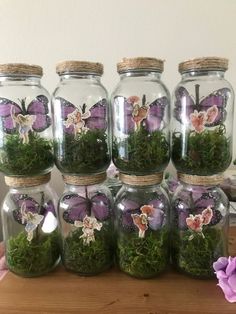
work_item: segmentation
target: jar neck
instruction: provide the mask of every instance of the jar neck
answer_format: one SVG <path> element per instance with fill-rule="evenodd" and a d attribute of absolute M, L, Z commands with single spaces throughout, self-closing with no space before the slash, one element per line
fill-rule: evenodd
<path fill-rule="evenodd" d="M 23 83 L 25 83 L 35 85 L 40 85 L 41 83 L 41 77 L 34 76 L 20 75 L 10 75 L 8 76 L 0 76 L 0 83 L 4 84 L 5 83 L 15 85 L 20 85 Z"/>
<path fill-rule="evenodd" d="M 67 73 L 65 74 L 61 74 L 60 77 L 60 81 L 63 82 L 74 80 L 88 80 L 98 82 L 102 81 L 101 80 L 101 76 L 96 74 L 88 73 Z"/>
<path fill-rule="evenodd" d="M 32 191 L 36 192 L 47 191 L 49 188 L 48 183 L 44 184 L 41 184 L 36 186 L 20 187 L 9 187 L 10 193 L 17 193 L 26 194 L 31 192 Z"/>
<path fill-rule="evenodd" d="M 222 78 L 224 78 L 225 71 L 215 70 L 195 70 L 193 71 L 189 71 L 181 74 L 183 80 L 184 79 L 193 78 L 198 77 L 196 78 L 203 77 Z"/>
<path fill-rule="evenodd" d="M 145 186 L 133 185 L 123 183 L 123 187 L 127 190 L 129 191 L 140 190 L 146 190 L 146 191 L 148 190 L 153 191 L 151 190 L 156 189 L 160 188 L 160 184 L 148 185 Z"/>
<path fill-rule="evenodd" d="M 160 80 L 161 78 L 161 74 L 160 72 L 143 70 L 144 71 L 131 71 L 123 73 L 120 74 L 120 78 L 121 80 L 129 78 L 138 77 L 145 77 L 145 78 L 149 77 L 151 79 L 155 79 Z"/>

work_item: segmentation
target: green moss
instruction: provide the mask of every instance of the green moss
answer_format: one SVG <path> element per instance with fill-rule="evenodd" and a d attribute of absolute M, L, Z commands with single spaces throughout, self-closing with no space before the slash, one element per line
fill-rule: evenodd
<path fill-rule="evenodd" d="M 169 239 L 168 235 L 169 233 L 167 229 L 163 228 L 162 230 L 156 231 L 147 231 L 144 238 L 139 238 L 138 233 L 130 232 L 126 232 L 118 234 L 117 247 L 117 256 L 118 264 L 121 270 L 130 275 L 139 278 L 149 278 L 154 277 L 160 273 L 164 271 L 169 262 Z"/>
<path fill-rule="evenodd" d="M 59 248 L 58 233 L 59 232 L 55 231 L 51 234 L 44 234 L 37 238 L 33 238 L 30 243 L 27 239 L 27 234 L 24 230 L 15 237 L 12 237 L 7 241 L 6 246 L 6 259 L 7 265 L 11 271 L 19 275 L 27 277 L 39 276 L 44 274 L 48 272 L 53 269 L 57 262 L 59 258 Z"/>
<path fill-rule="evenodd" d="M 72 135 L 66 133 L 62 142 L 55 142 L 55 148 L 56 162 L 58 169 L 64 173 L 77 174 L 77 173 L 84 174 L 99 172 L 106 170 L 110 163 L 110 159 L 106 133 L 102 130 L 90 130 L 85 133 L 78 134 L 76 138 Z"/>
<path fill-rule="evenodd" d="M 31 132 L 29 134 L 29 143 L 25 144 L 22 144 L 22 140 L 18 134 L 11 135 L 7 135 L 5 143 L 0 150 L 0 171 L 7 175 L 34 175 L 46 173 L 50 170 L 54 163 L 54 159 L 52 149 L 52 144 L 50 141 L 40 137 L 37 133 Z"/>
<path fill-rule="evenodd" d="M 106 270 L 112 265 L 113 260 L 112 243 L 112 238 L 111 233 L 104 225 L 100 231 L 95 230 L 95 241 L 91 242 L 87 245 L 83 243 L 83 239 L 79 237 L 82 235 L 82 229 L 80 228 L 73 231 L 65 238 L 62 244 L 62 260 L 64 265 L 66 269 L 76 272 L 81 275 L 92 275 L 97 274 Z"/>
<path fill-rule="evenodd" d="M 214 271 L 212 266 L 215 261 L 221 256 L 225 256 L 225 248 L 224 237 L 222 234 L 221 230 L 214 228 L 208 227 L 204 229 L 204 238 L 199 234 L 195 233 L 193 239 L 189 241 L 189 236 L 193 234 L 190 230 L 182 231 L 175 230 L 172 234 L 172 257 L 174 265 L 180 270 L 192 276 L 202 278 L 207 278 L 214 277 Z"/>
<path fill-rule="evenodd" d="M 152 173 L 156 171 L 162 171 L 167 165 L 169 161 L 169 145 L 163 132 L 158 130 L 151 133 L 141 127 L 140 130 L 131 133 L 129 136 L 118 143 L 117 141 L 113 142 L 113 159 L 114 163 L 118 169 L 124 172 L 132 172 L 136 174 L 140 174 L 148 172 Z"/>
<path fill-rule="evenodd" d="M 222 125 L 212 131 L 208 130 L 204 130 L 202 133 L 198 133 L 194 132 L 186 133 L 186 139 L 183 139 L 183 135 L 177 132 L 173 133 L 172 140 L 172 160 L 177 170 L 186 173 L 198 175 L 211 175 L 222 172 L 227 169 L 230 164 L 231 160 L 231 141 L 225 135 L 225 127 Z"/>

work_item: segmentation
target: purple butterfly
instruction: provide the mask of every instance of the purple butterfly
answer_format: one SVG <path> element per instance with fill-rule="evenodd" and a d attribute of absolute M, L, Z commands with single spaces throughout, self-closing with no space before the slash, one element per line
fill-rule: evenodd
<path fill-rule="evenodd" d="M 151 132 L 162 129 L 164 125 L 163 119 L 165 111 L 165 107 L 168 105 L 168 101 L 167 97 L 158 98 L 150 104 L 146 103 L 146 98 L 143 94 L 142 105 L 138 96 L 131 96 L 128 98 L 121 96 L 116 96 L 114 100 L 114 111 L 115 116 L 122 116 L 125 118 L 117 120 L 117 126 L 120 131 L 126 134 L 130 134 L 129 133 L 139 129 L 141 125 L 148 131 Z"/>
<path fill-rule="evenodd" d="M 226 112 L 225 108 L 230 94 L 230 89 L 226 88 L 219 89 L 213 92 L 206 97 L 200 100 L 199 97 L 199 87 L 200 87 L 197 83 L 195 86 L 195 99 L 191 97 L 188 91 L 182 86 L 178 88 L 175 92 L 176 101 L 175 102 L 174 115 L 177 120 L 182 123 L 185 123 L 190 120 L 191 115 L 194 114 L 195 110 L 198 112 L 204 112 L 210 114 L 210 109 L 212 114 L 212 107 L 216 112 L 216 116 L 213 118 L 209 116 L 209 121 L 205 121 L 205 126 L 209 127 L 217 125 L 225 121 L 226 116 Z"/>
<path fill-rule="evenodd" d="M 74 224 L 75 221 L 83 221 L 86 215 L 90 216 L 93 214 L 97 219 L 101 221 L 106 220 L 110 216 L 111 212 L 111 207 L 110 200 L 102 193 L 98 193 L 91 198 L 92 199 L 82 197 L 77 194 L 72 194 L 66 195 L 62 198 L 61 202 L 68 205 L 68 209 L 64 211 L 63 216 L 64 219 L 67 223 Z"/>
<path fill-rule="evenodd" d="M 60 97 L 55 98 L 60 101 L 61 105 L 61 117 L 63 120 L 63 128 L 66 133 L 75 135 L 83 131 L 98 129 L 103 130 L 107 129 L 107 123 L 106 119 L 107 113 L 107 102 L 105 98 L 101 100 L 94 105 L 87 111 L 85 103 L 81 108 L 78 108 L 74 105 L 68 101 Z"/>

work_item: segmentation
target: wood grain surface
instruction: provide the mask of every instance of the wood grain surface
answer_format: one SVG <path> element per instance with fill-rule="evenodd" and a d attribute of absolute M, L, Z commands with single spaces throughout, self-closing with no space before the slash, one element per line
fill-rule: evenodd
<path fill-rule="evenodd" d="M 0 283 L 0 314 L 16 314 L 53 313 L 58 314 L 71 313 L 100 314 L 104 313 L 121 314 L 143 313 L 150 314 L 177 314 L 181 313 L 186 314 L 219 314 L 236 314 L 236 303 L 231 304 L 226 301 L 220 288 L 216 286 L 217 280 L 202 280 L 192 279 L 171 270 L 156 279 L 144 280 L 140 280 L 132 278 L 114 269 L 95 277 L 80 277 L 71 273 L 65 272 L 62 267 L 58 267 L 55 271 L 46 276 L 37 278 L 21 278 L 9 272 Z M 230 248 L 231 254 L 236 251 L 236 227 L 231 231 L 230 242 Z"/>

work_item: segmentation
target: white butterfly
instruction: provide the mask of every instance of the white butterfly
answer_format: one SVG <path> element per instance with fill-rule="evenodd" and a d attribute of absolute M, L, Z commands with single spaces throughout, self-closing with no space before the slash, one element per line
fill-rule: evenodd
<path fill-rule="evenodd" d="M 25 230 L 27 233 L 27 239 L 30 243 L 33 238 L 33 232 L 44 218 L 44 216 L 39 214 L 30 212 L 31 211 L 26 212 L 26 206 L 25 202 L 23 202 L 20 209 L 22 217 L 21 220 L 22 220 L 22 224 L 25 224 L 26 222 Z"/>

